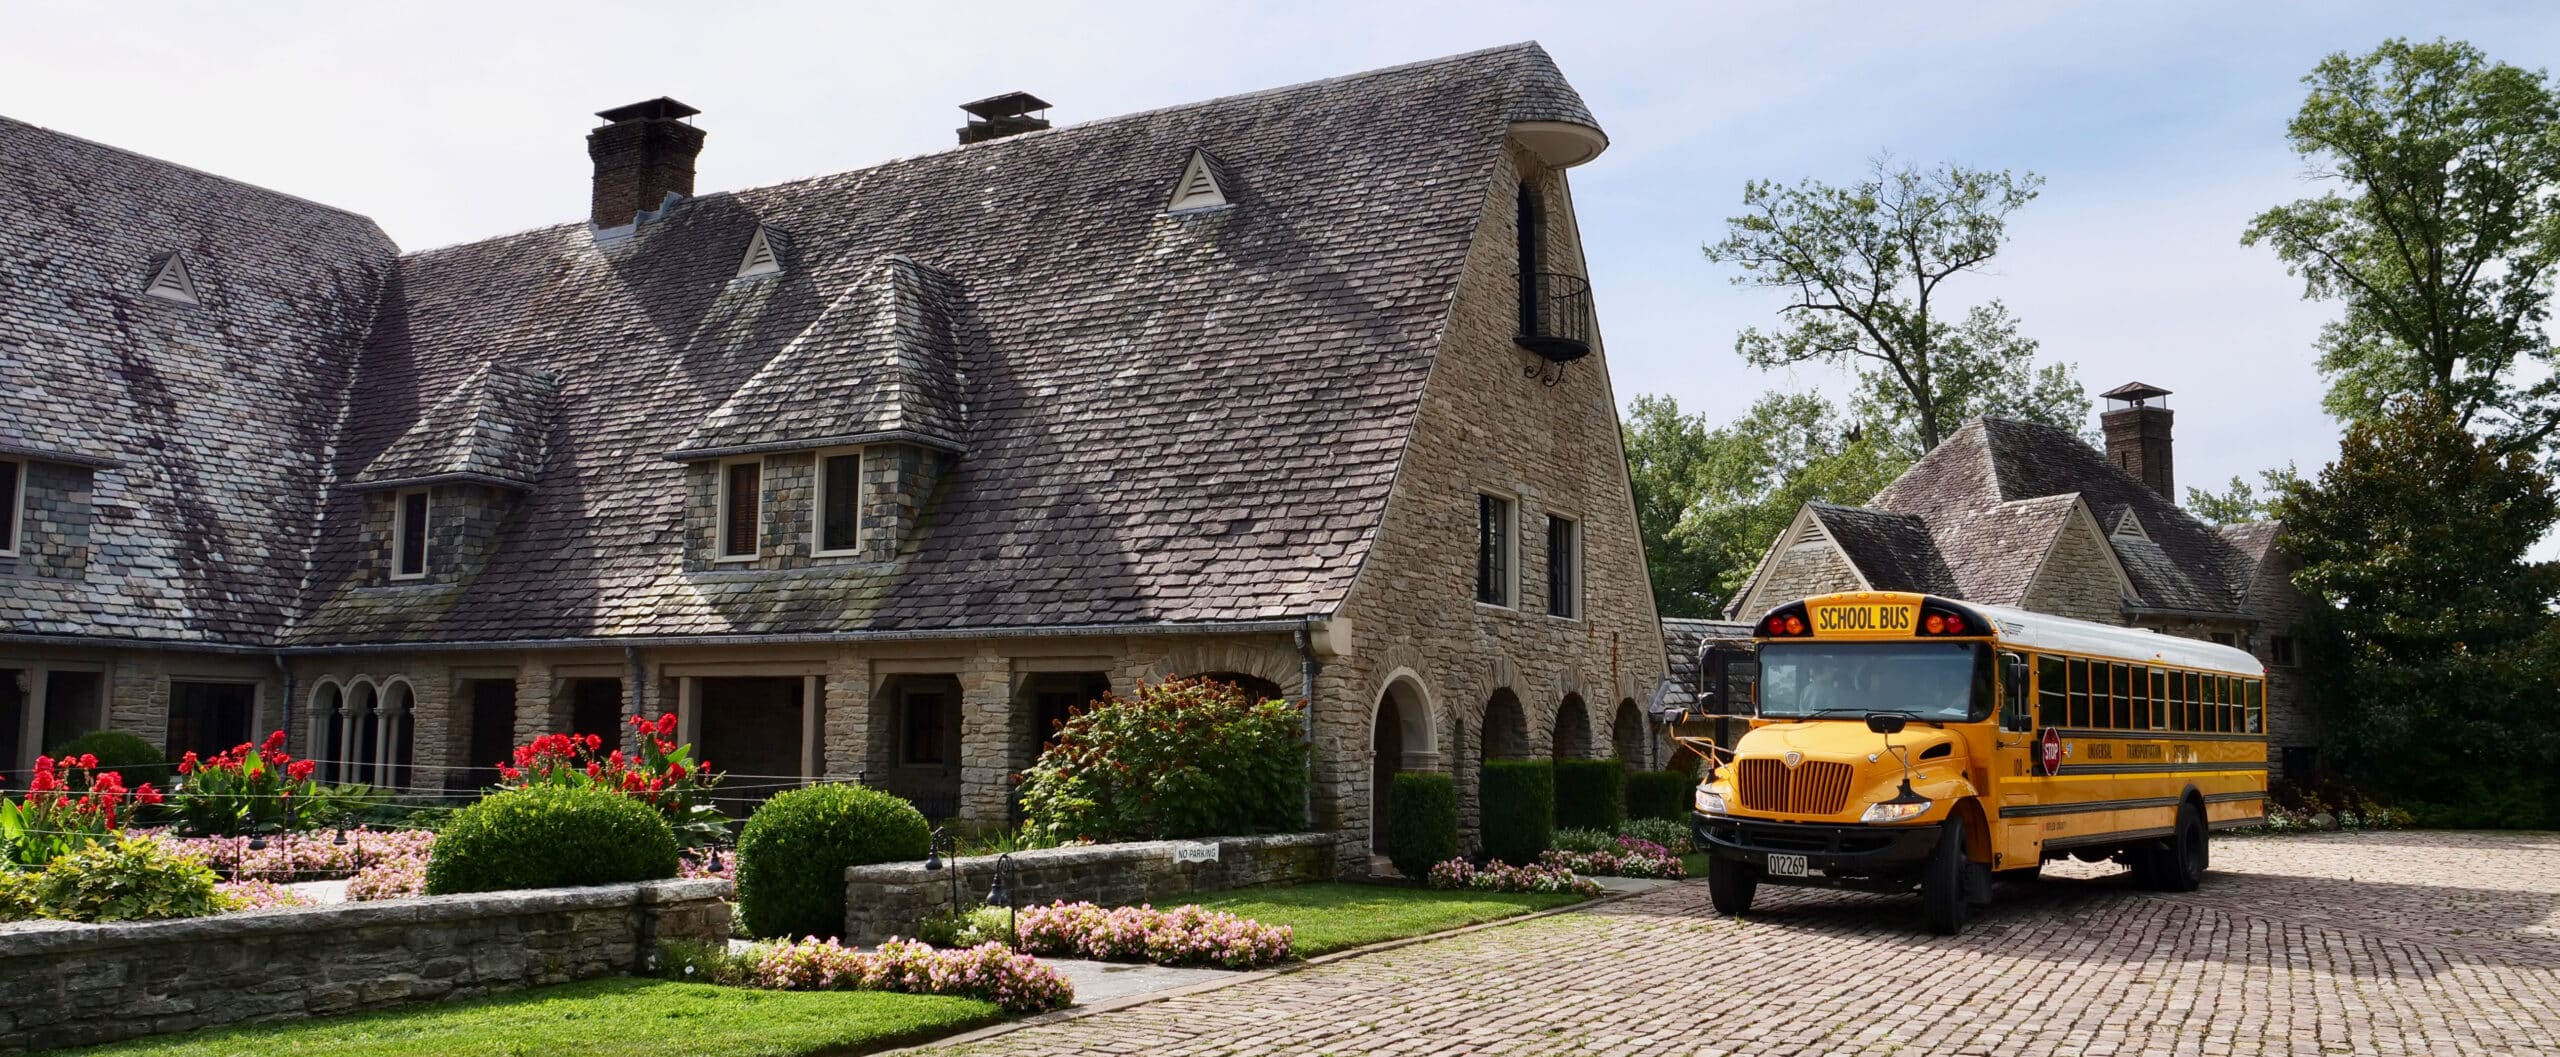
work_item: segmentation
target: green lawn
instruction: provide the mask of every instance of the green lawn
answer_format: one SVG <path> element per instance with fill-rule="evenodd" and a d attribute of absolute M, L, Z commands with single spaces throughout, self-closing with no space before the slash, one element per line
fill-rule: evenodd
<path fill-rule="evenodd" d="M 883 1047 L 951 1034 L 1002 1020 L 996 1005 L 972 999 L 865 991 L 779 992 L 630 978 L 610 978 L 444 1005 L 161 1037 L 79 1052 L 101 1055 L 151 1055 L 155 1057 L 223 1057 L 250 1052 L 265 1057 L 519 1057 L 572 1054 L 588 1057 L 784 1057 Z"/>
<path fill-rule="evenodd" d="M 1322 883 L 1291 887 L 1247 889 L 1197 900 L 1205 908 L 1229 912 L 1264 923 L 1292 926 L 1295 954 L 1303 958 L 1386 940 L 1425 934 L 1578 902 L 1582 897 L 1566 894 L 1523 894 L 1450 891 L 1350 883 Z"/>
<path fill-rule="evenodd" d="M 1690 879 L 1703 879 L 1706 875 L 1711 855 L 1704 852 L 1694 852 L 1680 857 L 1684 866 L 1686 877 Z"/>

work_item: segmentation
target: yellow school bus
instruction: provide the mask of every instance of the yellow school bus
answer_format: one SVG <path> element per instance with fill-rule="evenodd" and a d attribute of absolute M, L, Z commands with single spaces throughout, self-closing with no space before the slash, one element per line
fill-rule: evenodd
<path fill-rule="evenodd" d="M 1693 830 L 1699 848 L 1710 853 L 1709 888 L 1719 913 L 1742 913 L 1761 883 L 1922 893 L 1925 922 L 1940 935 L 1961 931 L 1971 906 L 1988 902 L 1994 873 L 2031 874 L 2046 861 L 2067 856 L 2128 864 L 2138 884 L 2159 890 L 2192 891 L 2208 869 L 2210 831 L 2262 822 L 2266 781 L 2263 668 L 2250 653 L 2205 641 L 1911 593 L 1861 592 L 1817 596 L 1779 607 L 1754 624 L 1760 666 L 1746 733 L 1715 762 L 1695 791 Z"/>

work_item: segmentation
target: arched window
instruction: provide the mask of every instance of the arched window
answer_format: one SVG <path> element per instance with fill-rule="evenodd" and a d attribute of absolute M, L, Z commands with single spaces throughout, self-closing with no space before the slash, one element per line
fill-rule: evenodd
<path fill-rule="evenodd" d="M 1515 694 L 1508 687 L 1494 691 L 1487 705 L 1479 743 L 1479 760 L 1520 758 L 1526 755 L 1528 743 L 1524 712 Z"/>
<path fill-rule="evenodd" d="M 1558 706 L 1551 741 L 1551 756 L 1555 760 L 1586 758 L 1591 755 L 1592 742 L 1590 721 L 1582 698 L 1577 694 L 1566 694 Z"/>
<path fill-rule="evenodd" d="M 373 783 L 392 790 L 403 790 L 410 784 L 414 733 L 414 693 L 404 680 L 385 687 L 379 707 L 381 747 L 376 757 L 380 760 Z"/>
<path fill-rule="evenodd" d="M 382 730 L 380 710 L 381 698 L 379 689 L 371 683 L 359 683 L 350 691 L 348 715 L 345 725 L 346 752 L 339 758 L 347 762 L 341 781 L 372 783 L 377 781 L 376 771 L 380 761 Z"/>
<path fill-rule="evenodd" d="M 316 759 L 315 768 L 321 780 L 331 782 L 343 781 L 341 774 L 345 750 L 345 691 L 333 682 L 324 682 L 314 689 L 311 700 L 309 738 L 306 744 L 306 754 Z"/>

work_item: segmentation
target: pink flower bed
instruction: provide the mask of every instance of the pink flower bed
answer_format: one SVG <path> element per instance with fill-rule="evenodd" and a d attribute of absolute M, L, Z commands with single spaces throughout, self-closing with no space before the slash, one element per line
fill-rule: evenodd
<path fill-rule="evenodd" d="M 1602 891 L 1596 883 L 1564 867 L 1545 862 L 1518 868 L 1497 862 L 1479 868 L 1463 859 L 1451 859 L 1436 865 L 1430 871 L 1428 885 L 1436 889 L 1465 889 L 1497 892 L 1599 895 Z"/>
<path fill-rule="evenodd" d="M 1255 968 L 1287 960 L 1292 955 L 1293 931 L 1288 925 L 1272 926 L 1228 913 L 1206 910 L 1193 904 L 1160 911 L 1147 906 L 1103 908 L 1089 902 L 1061 903 L 1021 910 L 1018 923 L 1020 945 L 1031 953 L 1119 961 L 1142 961 L 1165 965 L 1213 964 L 1232 969 Z"/>
<path fill-rule="evenodd" d="M 1616 837 L 1616 851 L 1572 852 L 1552 850 L 1542 853 L 1538 864 L 1554 867 L 1587 876 L 1607 876 L 1677 880 L 1686 877 L 1685 868 L 1679 857 L 1662 845 L 1632 837 Z"/>
<path fill-rule="evenodd" d="M 844 947 L 833 940 L 811 939 L 767 945 L 754 956 L 748 979 L 752 986 L 783 990 L 859 989 L 972 997 L 990 1001 L 1011 1012 L 1026 1013 L 1063 1008 L 1073 1002 L 1073 988 L 1057 971 L 993 942 L 962 950 L 937 950 L 923 943 L 892 938 L 871 953 Z"/>
<path fill-rule="evenodd" d="M 217 889 L 229 909 L 239 911 L 313 905 L 311 901 L 274 882 L 262 880 L 245 880 L 219 883 Z"/>
<path fill-rule="evenodd" d="M 356 829 L 344 831 L 346 844 L 337 844 L 337 831 L 315 831 L 264 836 L 263 847 L 251 848 L 252 838 L 238 836 L 185 838 L 162 833 L 155 837 L 183 854 L 191 855 L 235 879 L 293 881 L 350 877 L 367 865 L 394 860 L 414 860 L 423 864 L 436 837 L 431 831 L 413 830 L 380 831 Z"/>
<path fill-rule="evenodd" d="M 729 849 L 689 849 L 683 851 L 679 859 L 678 877 L 684 879 L 711 879 L 734 881 L 736 852 Z"/>

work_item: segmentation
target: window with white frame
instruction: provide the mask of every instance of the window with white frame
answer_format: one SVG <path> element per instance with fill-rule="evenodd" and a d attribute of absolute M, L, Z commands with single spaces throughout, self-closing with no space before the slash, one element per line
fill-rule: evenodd
<path fill-rule="evenodd" d="M 1549 615 L 1566 618 L 1580 617 L 1581 583 L 1581 549 L 1578 522 L 1570 518 L 1552 514 L 1547 517 L 1547 605 Z"/>
<path fill-rule="evenodd" d="M 723 464 L 720 469 L 719 523 L 717 528 L 719 557 L 723 560 L 752 559 L 758 555 L 762 524 L 761 481 L 761 460 L 751 458 Z"/>
<path fill-rule="evenodd" d="M 16 556 L 19 551 L 20 526 L 22 519 L 25 467 L 23 463 L 15 460 L 0 460 L 0 556 Z"/>
<path fill-rule="evenodd" d="M 429 494 L 426 489 L 408 489 L 396 493 L 394 508 L 393 545 L 393 579 L 417 579 L 425 576 L 430 535 L 430 513 Z"/>
<path fill-rule="evenodd" d="M 813 553 L 820 556 L 834 556 L 858 553 L 860 544 L 861 484 L 862 460 L 859 449 L 818 453 L 816 461 L 816 505 Z"/>
<path fill-rule="evenodd" d="M 1512 605 L 1516 586 L 1513 501 L 1505 497 L 1479 493 L 1479 552 L 1476 599 L 1479 603 L 1507 607 Z"/>

